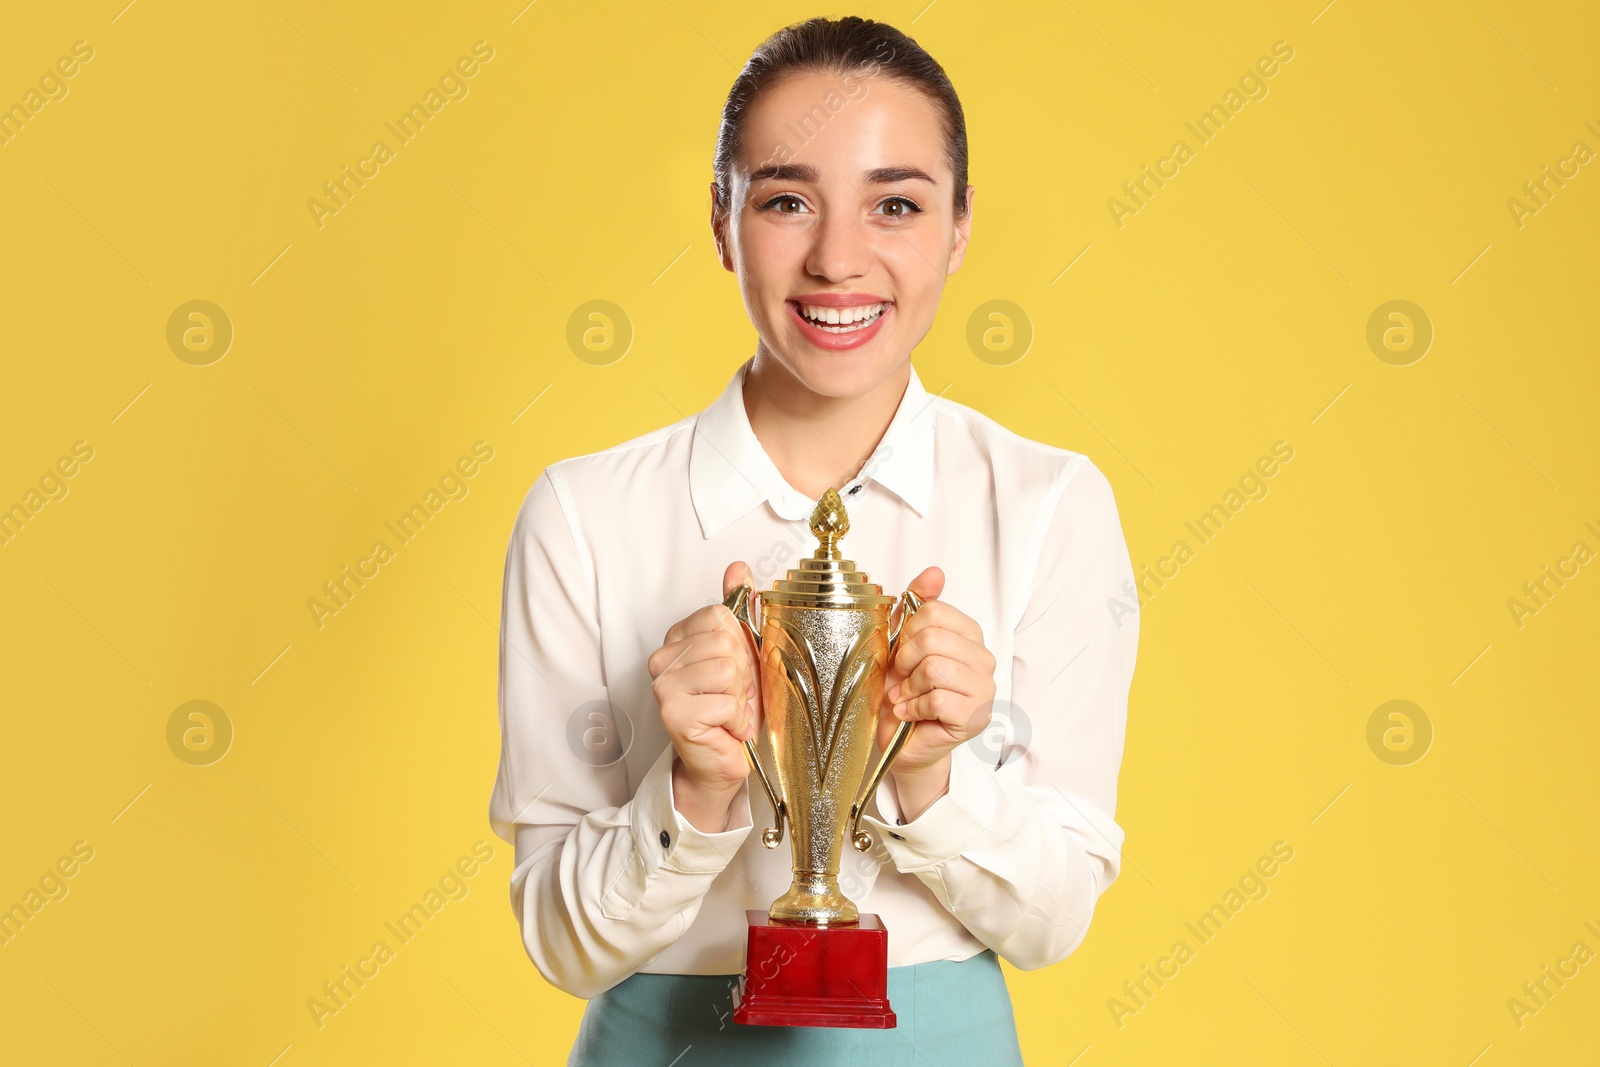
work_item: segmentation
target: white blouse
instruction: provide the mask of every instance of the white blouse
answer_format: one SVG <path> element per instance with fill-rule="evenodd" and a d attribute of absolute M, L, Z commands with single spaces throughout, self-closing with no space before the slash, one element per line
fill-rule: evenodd
<path fill-rule="evenodd" d="M 509 895 L 527 952 L 545 979 L 574 996 L 592 998 L 635 972 L 736 975 L 744 966 L 747 909 L 766 910 L 792 880 L 789 843 L 768 851 L 751 828 L 772 825 L 770 806 L 753 774 L 740 789 L 723 832 L 702 833 L 675 811 L 671 777 L 674 752 L 660 719 L 646 663 L 674 622 L 722 598 L 720 580 L 729 562 L 746 560 L 762 590 L 817 548 L 806 521 L 816 502 L 788 485 L 752 432 L 741 395 L 746 361 L 711 407 L 689 418 L 602 451 L 553 463 L 534 481 L 515 520 L 506 558 L 499 685 L 502 752 L 489 806 L 491 828 L 515 848 Z M 904 826 L 890 774 L 863 819 L 876 843 L 868 854 L 846 847 L 840 879 L 845 894 L 887 926 L 889 966 L 968 958 L 988 947 L 1021 969 L 1059 962 L 1082 943 L 1098 897 L 1119 875 L 1124 831 L 1113 818 L 1139 626 L 1132 569 L 1111 486 L 1087 456 L 1017 436 L 970 407 L 926 393 L 914 368 L 891 425 L 865 466 L 840 490 L 851 522 L 839 552 L 893 596 L 928 565 L 945 571 L 943 600 L 975 619 L 996 662 L 996 705 L 990 729 L 953 752 L 949 792 Z"/>

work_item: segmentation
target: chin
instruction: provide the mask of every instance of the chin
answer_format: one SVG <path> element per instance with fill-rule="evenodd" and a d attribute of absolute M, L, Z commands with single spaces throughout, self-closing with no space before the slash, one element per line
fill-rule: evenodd
<path fill-rule="evenodd" d="M 865 395 L 876 386 L 899 361 L 883 352 L 863 352 L 859 350 L 834 352 L 816 350 L 802 341 L 796 341 L 800 357 L 785 356 L 782 361 L 811 392 L 838 399 Z"/>

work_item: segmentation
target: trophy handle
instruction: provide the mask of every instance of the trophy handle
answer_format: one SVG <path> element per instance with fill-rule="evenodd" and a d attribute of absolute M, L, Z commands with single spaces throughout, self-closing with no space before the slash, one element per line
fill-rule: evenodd
<path fill-rule="evenodd" d="M 773 808 L 776 825 L 762 830 L 761 842 L 768 849 L 774 848 L 782 841 L 787 813 L 786 805 L 762 765 L 754 740 L 745 740 L 744 745 L 747 759 L 757 774 Z M 727 595 L 724 604 L 742 627 L 753 639 L 758 652 L 762 645 L 760 631 L 753 625 L 750 609 L 751 597 L 756 593 L 748 583 L 744 583 Z"/>
<path fill-rule="evenodd" d="M 868 801 L 872 798 L 892 763 L 906 743 L 915 721 L 909 720 L 900 723 L 856 802 L 851 806 L 849 832 L 854 849 L 865 852 L 871 849 L 871 840 L 859 827 L 860 818 Z M 900 597 L 900 613 L 898 621 L 892 625 L 889 637 L 889 658 L 891 663 L 898 649 L 900 637 L 907 621 L 923 604 L 923 599 L 908 588 Z"/>

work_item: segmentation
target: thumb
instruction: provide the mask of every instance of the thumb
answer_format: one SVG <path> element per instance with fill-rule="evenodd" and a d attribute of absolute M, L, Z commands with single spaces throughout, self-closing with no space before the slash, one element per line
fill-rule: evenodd
<path fill-rule="evenodd" d="M 751 567 L 743 561 L 736 561 L 728 566 L 723 576 L 723 594 L 725 598 L 742 585 L 747 585 L 753 590 L 757 589 Z M 746 703 L 747 722 L 752 740 L 756 735 L 756 723 L 761 705 L 759 669 L 756 669 L 752 684 L 756 692 Z M 751 655 L 752 666 L 759 661 L 749 633 L 743 633 L 744 628 L 740 627 L 746 649 Z M 741 740 L 745 740 L 742 730 L 735 732 L 730 730 Z M 753 604 L 749 610 L 760 611 Z M 753 620 L 757 625 L 760 620 Z"/>
<path fill-rule="evenodd" d="M 908 587 L 924 600 L 935 600 L 942 593 L 945 583 L 945 575 L 939 567 L 928 567 L 915 577 Z"/>
<path fill-rule="evenodd" d="M 736 561 L 728 566 L 725 572 L 722 585 L 724 598 L 742 584 L 747 584 L 754 590 L 755 583 L 752 571 L 748 564 L 743 561 Z"/>

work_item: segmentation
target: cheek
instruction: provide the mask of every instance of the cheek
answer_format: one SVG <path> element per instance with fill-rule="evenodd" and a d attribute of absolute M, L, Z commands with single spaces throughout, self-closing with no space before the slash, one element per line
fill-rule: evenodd
<path fill-rule="evenodd" d="M 771 294 L 775 300 L 787 295 L 796 271 L 803 263 L 805 251 L 802 239 L 793 233 L 786 233 L 770 228 L 757 227 L 744 232 L 739 249 L 739 256 L 746 288 L 759 303 L 763 298 L 763 294 Z"/>
<path fill-rule="evenodd" d="M 811 236 L 801 227 L 768 226 L 751 229 L 745 248 L 750 277 L 766 286 L 776 286 L 786 297 L 797 274 L 805 274 L 806 256 L 811 253 Z"/>
<path fill-rule="evenodd" d="M 921 336 L 927 331 L 933 321 L 942 290 L 942 278 L 936 277 L 925 262 L 919 260 L 920 270 L 908 266 L 905 271 L 890 271 L 897 302 L 896 309 L 896 329 L 903 334 Z"/>
<path fill-rule="evenodd" d="M 945 280 L 948 261 L 948 248 L 932 229 L 925 232 L 904 235 L 880 246 L 879 257 L 886 268 L 902 303 L 920 305 L 937 301 Z"/>

